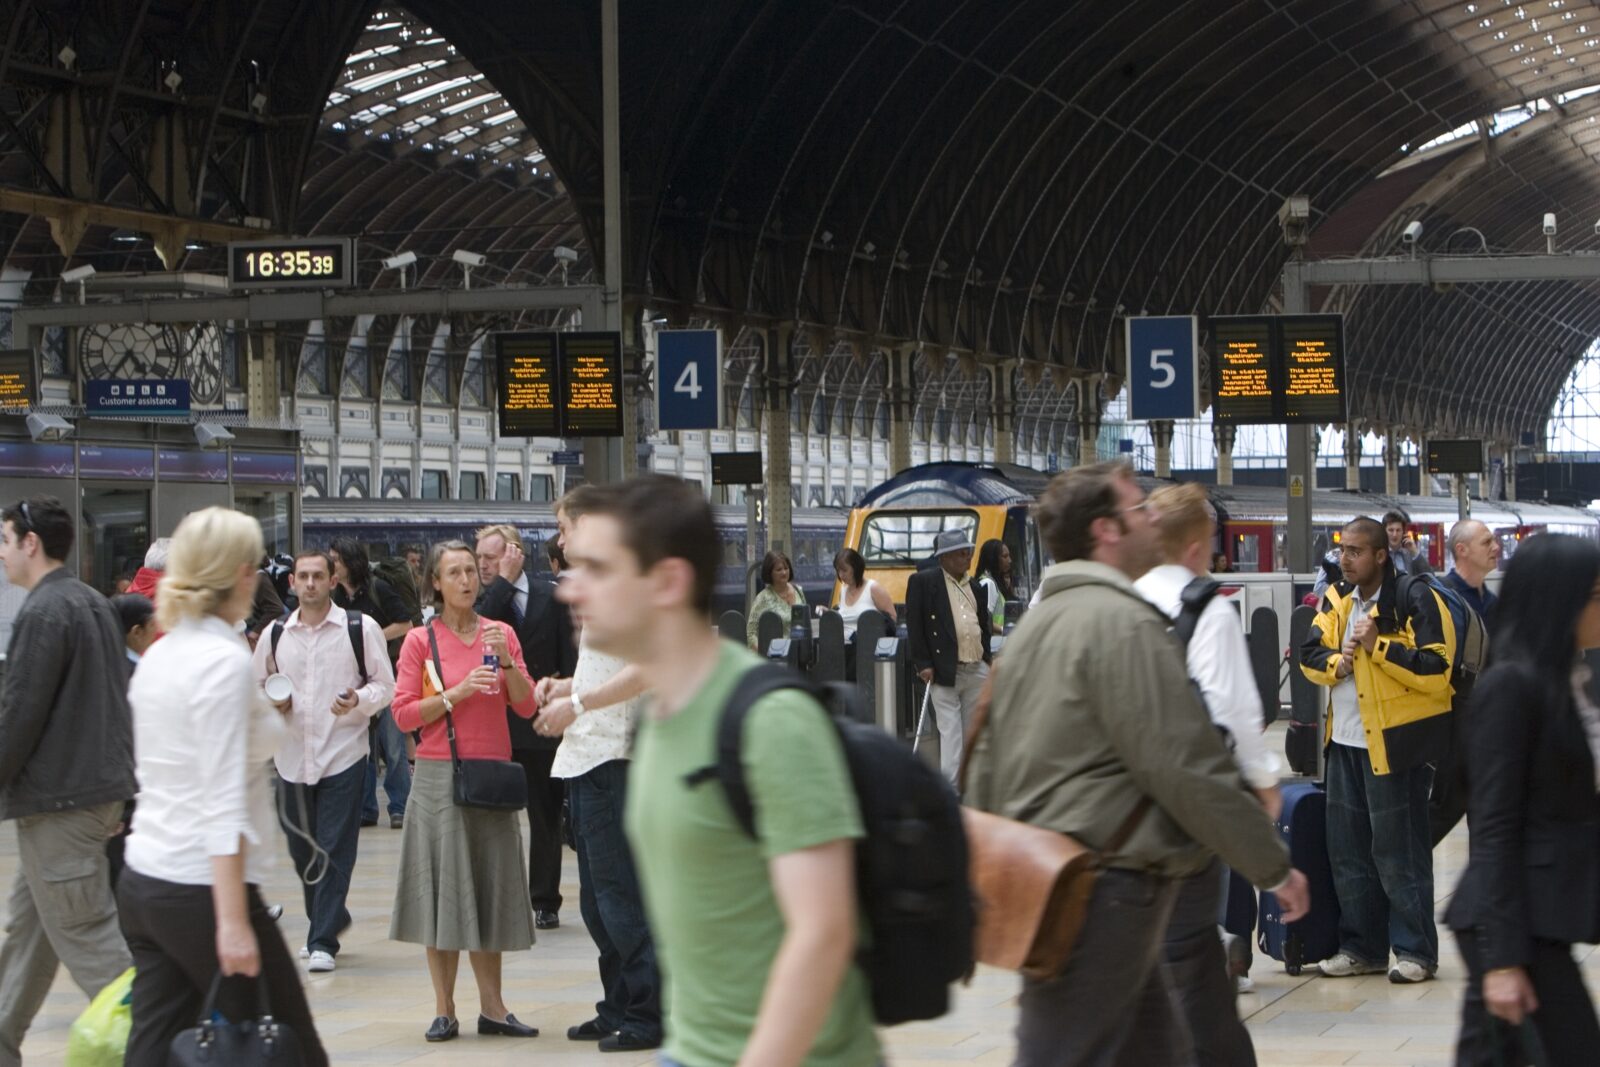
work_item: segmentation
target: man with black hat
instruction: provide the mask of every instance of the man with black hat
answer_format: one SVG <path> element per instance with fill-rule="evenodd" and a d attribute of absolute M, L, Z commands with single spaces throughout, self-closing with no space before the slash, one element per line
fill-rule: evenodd
<path fill-rule="evenodd" d="M 936 565 L 917 572 L 908 580 L 906 610 L 911 661 L 920 678 L 929 686 L 940 739 L 941 770 L 954 784 L 959 770 L 964 736 L 989 671 L 991 623 L 984 587 L 967 579 L 975 545 L 965 532 L 947 529 L 936 536 L 934 547 Z"/>

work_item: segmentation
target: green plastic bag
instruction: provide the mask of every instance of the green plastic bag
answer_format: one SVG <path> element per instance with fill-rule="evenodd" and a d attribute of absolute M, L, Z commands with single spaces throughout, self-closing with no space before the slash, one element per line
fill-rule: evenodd
<path fill-rule="evenodd" d="M 103 989 L 71 1026 L 66 1056 L 66 1067 L 122 1067 L 131 1025 L 131 992 L 135 971 L 131 967 Z"/>

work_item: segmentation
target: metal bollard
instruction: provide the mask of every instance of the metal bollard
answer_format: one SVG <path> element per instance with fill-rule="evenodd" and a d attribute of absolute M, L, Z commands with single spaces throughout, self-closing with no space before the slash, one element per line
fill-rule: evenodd
<path fill-rule="evenodd" d="M 894 737 L 899 735 L 899 706 L 897 688 L 899 669 L 899 637 L 881 637 L 877 642 L 873 652 L 876 722 Z"/>

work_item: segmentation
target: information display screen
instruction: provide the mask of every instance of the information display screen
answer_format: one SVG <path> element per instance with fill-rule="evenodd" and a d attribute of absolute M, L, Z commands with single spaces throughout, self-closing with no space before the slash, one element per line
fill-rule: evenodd
<path fill-rule="evenodd" d="M 1345 422 L 1343 316 L 1335 315 L 1217 317 L 1209 321 L 1212 354 L 1213 420 L 1237 424 L 1315 424 Z"/>
<path fill-rule="evenodd" d="M 496 336 L 498 377 L 497 388 L 500 435 L 504 437 L 621 437 L 623 432 L 621 334 L 616 332 L 544 333 L 504 333 Z"/>
<path fill-rule="evenodd" d="M 316 238 L 231 242 L 228 246 L 228 280 L 231 288 L 322 288 L 347 287 L 353 283 L 354 246 L 352 238 L 325 238 Z"/>
<path fill-rule="evenodd" d="M 0 409 L 23 411 L 30 409 L 36 401 L 36 376 L 34 372 L 34 358 L 31 349 L 0 350 Z"/>
<path fill-rule="evenodd" d="M 1426 444 L 1426 469 L 1429 474 L 1480 474 L 1484 471 L 1483 452 L 1483 442 L 1478 439 L 1429 439 Z"/>
<path fill-rule="evenodd" d="M 221 483 L 228 481 L 228 454 L 219 450 L 184 450 L 158 449 L 157 456 L 161 480 Z"/>
<path fill-rule="evenodd" d="M 1272 328 L 1269 320 L 1259 317 L 1212 320 L 1212 329 L 1214 418 L 1219 421 L 1246 423 L 1272 423 L 1277 421 L 1272 382 Z"/>
<path fill-rule="evenodd" d="M 1346 418 L 1343 373 L 1343 316 L 1325 315 L 1321 316 L 1284 316 L 1277 320 L 1281 334 L 1284 363 L 1284 421 L 1290 423 L 1343 423 Z"/>
<path fill-rule="evenodd" d="M 557 333 L 518 333 L 496 335 L 499 433 L 503 437 L 561 437 L 556 401 L 559 390 L 557 359 Z"/>
<path fill-rule="evenodd" d="M 622 387 L 622 350 L 620 333 L 560 333 L 560 369 L 562 380 L 562 435 L 570 437 L 603 436 L 623 436 Z"/>
<path fill-rule="evenodd" d="M 713 485 L 741 485 L 760 484 L 764 479 L 762 464 L 762 453 L 758 451 L 713 453 L 711 457 Z"/>

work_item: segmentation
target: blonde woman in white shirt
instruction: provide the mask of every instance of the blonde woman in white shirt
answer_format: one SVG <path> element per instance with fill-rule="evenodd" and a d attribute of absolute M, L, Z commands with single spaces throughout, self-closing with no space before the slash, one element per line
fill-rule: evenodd
<path fill-rule="evenodd" d="M 307 1065 L 319 1067 L 329 1062 L 315 1031 L 294 962 L 260 896 L 259 887 L 270 860 L 274 813 L 267 774 L 285 726 L 253 680 L 250 648 L 234 628 L 250 614 L 263 542 L 257 520 L 229 509 L 212 507 L 191 514 L 178 526 L 158 592 L 158 619 L 167 635 L 148 650 L 130 688 L 140 793 L 118 891 L 121 919 L 137 972 L 132 991 L 132 1026 L 124 1062 L 131 1067 L 165 1065 L 173 1037 L 196 1022 L 217 974 L 264 980 L 274 1017 L 296 1033 Z M 217 1007 L 232 1020 L 256 1015 L 256 981 L 222 981 Z"/>

